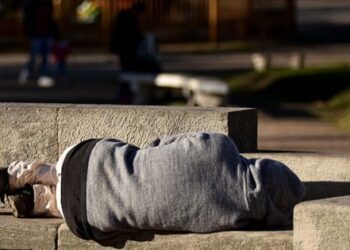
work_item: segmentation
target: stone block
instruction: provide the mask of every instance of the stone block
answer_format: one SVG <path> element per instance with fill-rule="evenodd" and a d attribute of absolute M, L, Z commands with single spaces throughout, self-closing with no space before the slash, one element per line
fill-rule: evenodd
<path fill-rule="evenodd" d="M 92 241 L 85 241 L 78 238 L 70 232 L 66 225 L 63 224 L 59 229 L 58 238 L 58 250 L 69 249 L 112 249 L 116 248 L 131 249 L 157 249 L 161 250 L 166 249 L 173 250 L 184 249 L 219 249 L 242 249 L 249 250 L 262 249 L 291 250 L 293 249 L 292 240 L 292 231 L 239 231 L 221 232 L 209 234 L 173 234 L 146 232 L 138 233 L 134 235 L 123 235 L 116 238 L 115 240 L 108 242 L 109 247 L 104 247 Z"/>
<path fill-rule="evenodd" d="M 238 148 L 242 151 L 255 151 L 257 146 L 257 118 L 255 109 L 221 108 L 195 108 L 173 107 L 128 106 L 117 106 L 77 105 L 79 106 L 66 107 L 59 110 L 58 117 L 58 125 L 59 129 L 58 136 L 60 152 L 68 146 L 89 138 L 113 137 L 123 140 L 141 147 L 147 144 L 157 137 L 167 134 L 173 134 L 197 131 L 208 131 L 224 133 L 230 136 L 236 141 Z"/>
<path fill-rule="evenodd" d="M 349 249 L 350 243 L 350 196 L 345 196 L 343 197 L 339 197 L 327 199 L 304 202 L 296 206 L 294 213 L 294 237 L 293 241 L 295 250 L 314 250 L 331 249 L 344 250 Z"/>
<path fill-rule="evenodd" d="M 56 249 L 56 245 L 57 229 L 60 224 L 62 224 L 62 220 L 58 219 L 17 219 L 12 216 L 8 215 L 0 215 L 0 249 Z"/>
<path fill-rule="evenodd" d="M 12 161 L 20 159 L 37 159 L 50 162 L 56 161 L 58 152 L 57 135 L 57 106 L 53 105 L 19 104 L 12 104 L 4 103 L 0 105 L 0 159 L 0 164 L 7 164 Z"/>
<path fill-rule="evenodd" d="M 265 153 L 243 154 L 249 158 L 268 158 L 280 161 L 286 164 L 290 169 L 294 171 L 305 184 L 307 188 L 305 200 L 309 200 L 326 198 L 338 196 L 350 195 L 350 154 L 336 154 L 314 153 L 300 153 L 296 152 L 290 153 L 273 152 L 271 153 Z"/>
<path fill-rule="evenodd" d="M 31 160 L 36 159 L 55 163 L 59 154 L 67 146 L 88 138 L 99 137 L 113 137 L 122 139 L 139 146 L 144 146 L 153 139 L 164 134 L 173 134 L 194 131 L 210 131 L 223 133 L 233 137 L 241 151 L 255 151 L 257 146 L 257 117 L 255 109 L 233 108 L 202 108 L 168 107 L 127 106 L 95 105 L 31 104 L 7 103 L 1 103 L 0 108 L 0 142 L 2 146 L 0 150 L 0 164 L 4 165 L 18 159 Z"/>

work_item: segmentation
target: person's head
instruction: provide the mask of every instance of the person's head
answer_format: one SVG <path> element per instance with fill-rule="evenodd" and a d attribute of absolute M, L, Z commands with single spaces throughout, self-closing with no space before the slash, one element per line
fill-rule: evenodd
<path fill-rule="evenodd" d="M 138 2 L 135 2 L 132 6 L 132 10 L 138 13 L 144 13 L 146 9 L 146 6 L 144 2 L 136 1 Z"/>
<path fill-rule="evenodd" d="M 292 172 L 289 168 L 282 163 L 277 161 L 265 159 L 260 161 L 261 171 L 263 182 L 268 198 L 270 202 L 268 206 L 269 210 L 267 219 L 267 223 L 271 226 L 280 225 L 286 225 L 291 222 L 292 215 L 293 209 L 296 204 L 301 201 L 305 194 L 305 187 L 296 174 Z"/>

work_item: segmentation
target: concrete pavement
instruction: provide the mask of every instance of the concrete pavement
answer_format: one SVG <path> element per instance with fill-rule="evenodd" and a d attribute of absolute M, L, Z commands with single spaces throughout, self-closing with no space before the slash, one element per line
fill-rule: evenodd
<path fill-rule="evenodd" d="M 350 153 L 350 131 L 340 130 L 330 123 L 313 117 L 276 117 L 270 116 L 260 111 L 258 122 L 258 149 L 263 150 L 299 151 L 319 152 L 338 153 Z"/>
<path fill-rule="evenodd" d="M 119 63 L 113 55 L 100 53 L 98 54 L 72 54 L 69 65 L 69 73 L 66 78 L 59 80 L 55 87 L 47 89 L 39 88 L 34 81 L 26 85 L 18 85 L 17 76 L 20 69 L 25 63 L 27 57 L 23 54 L 0 54 L 0 101 L 75 103 L 94 103 L 115 104 L 119 102 L 120 85 L 118 81 Z M 259 118 L 259 149 L 266 150 L 283 150 L 335 152 L 350 152 L 350 133 L 345 131 L 339 131 L 333 125 L 311 116 L 299 116 L 299 114 L 285 115 L 265 113 L 263 108 Z M 205 75 L 214 75 L 218 73 L 231 74 L 236 70 L 251 70 L 250 52 L 220 52 L 218 53 L 197 54 L 179 53 L 165 53 L 162 57 L 165 71 L 180 72 L 192 72 Z M 307 56 L 306 65 L 320 65 L 335 62 L 350 63 L 350 46 L 328 45 L 319 47 L 287 48 L 274 50 L 274 65 L 280 67 L 287 66 L 288 57 L 293 51 L 300 50 L 306 51 Z M 301 107 L 303 112 L 305 111 L 305 107 Z"/>
<path fill-rule="evenodd" d="M 233 51 L 225 47 L 225 42 L 221 45 L 219 44 L 216 51 L 208 51 L 204 50 L 196 52 L 196 44 L 193 44 L 188 47 L 184 46 L 184 48 L 178 45 L 164 45 L 160 47 L 161 53 L 160 58 L 165 71 L 177 72 L 181 71 L 190 72 L 196 71 L 209 73 L 216 70 L 247 70 L 252 69 L 251 57 L 252 53 L 265 52 L 272 54 L 272 66 L 277 67 L 287 67 L 289 62 L 289 57 L 296 52 L 304 52 L 306 56 L 306 62 L 305 66 L 313 66 L 336 63 L 350 63 L 350 44 L 332 44 L 312 46 L 287 46 L 281 47 L 277 46 L 261 49 L 254 49 L 247 51 Z M 118 70 L 119 66 L 118 61 L 115 56 L 110 54 L 101 52 L 93 53 L 77 53 L 71 55 L 69 61 L 73 71 L 76 69 L 89 69 L 89 65 L 94 70 Z M 2 53 L 0 56 L 0 66 L 11 66 L 20 67 L 25 64 L 27 55 L 20 53 Z"/>

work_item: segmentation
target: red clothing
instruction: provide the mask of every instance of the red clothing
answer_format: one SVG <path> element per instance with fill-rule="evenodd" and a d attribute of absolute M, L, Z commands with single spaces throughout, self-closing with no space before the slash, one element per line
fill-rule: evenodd
<path fill-rule="evenodd" d="M 58 41 L 53 44 L 52 51 L 53 56 L 56 62 L 65 62 L 70 52 L 70 47 L 68 43 L 69 42 L 63 41 Z"/>

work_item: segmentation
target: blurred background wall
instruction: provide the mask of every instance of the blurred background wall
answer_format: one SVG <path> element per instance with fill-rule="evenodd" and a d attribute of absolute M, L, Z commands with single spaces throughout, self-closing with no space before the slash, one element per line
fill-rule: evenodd
<path fill-rule="evenodd" d="M 206 42 L 215 43 L 229 41 L 275 41 L 285 43 L 295 43 L 350 42 L 350 1 L 346 0 L 147 0 L 147 10 L 144 20 L 144 25 L 147 30 L 154 32 L 160 43 L 171 43 Z M 127 8 L 132 4 L 133 0 L 53 0 L 55 7 L 55 15 L 67 39 L 71 41 L 73 45 L 91 47 L 104 47 L 108 45 L 111 31 L 115 17 L 120 11 Z M 25 45 L 25 41 L 21 27 L 21 5 L 24 0 L 0 0 L 0 47 L 16 47 Z M 81 17 L 85 10 L 85 15 L 94 17 L 84 21 Z"/>
<path fill-rule="evenodd" d="M 144 23 L 146 29 L 155 33 L 160 43 L 207 42 L 215 43 L 222 41 L 262 39 L 291 40 L 295 30 L 295 0 L 174 0 L 148 0 Z M 132 0 L 53 0 L 55 7 L 55 15 L 66 36 L 73 44 L 83 46 L 104 46 L 108 44 L 111 30 L 116 15 L 123 9 L 127 8 L 132 4 Z M 21 0 L 0 0 L 0 46 L 16 46 L 25 43 L 21 29 Z M 85 21 L 78 17 L 84 10 L 95 18 Z M 94 5 L 87 6 L 88 2 Z"/>
<path fill-rule="evenodd" d="M 350 0 L 299 0 L 297 3 L 297 16 L 298 38 L 301 41 L 305 43 L 350 43 Z"/>

